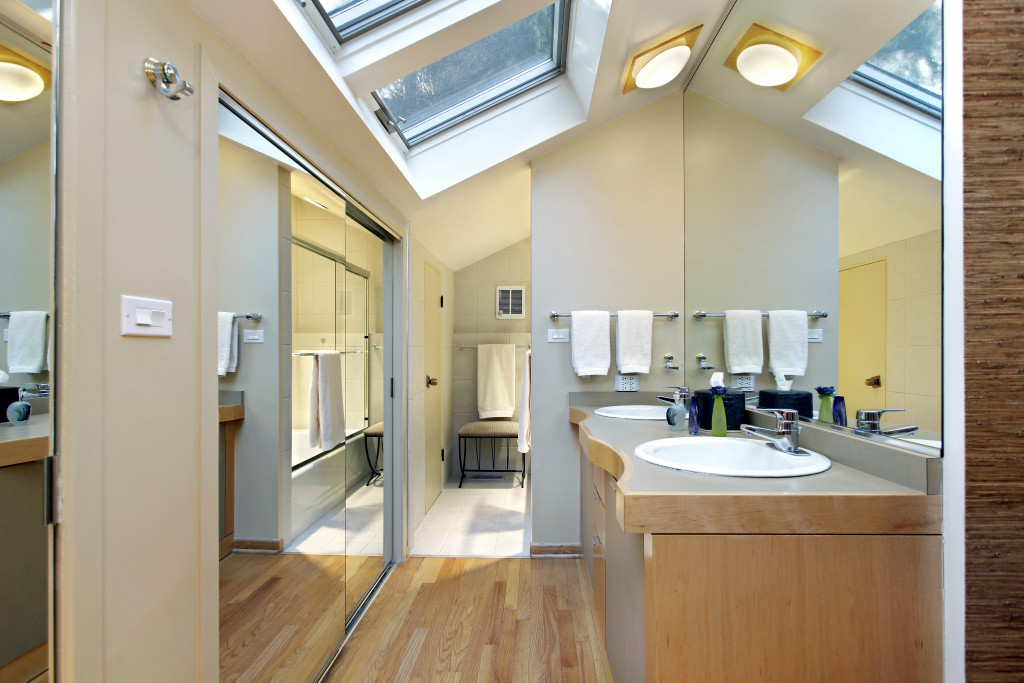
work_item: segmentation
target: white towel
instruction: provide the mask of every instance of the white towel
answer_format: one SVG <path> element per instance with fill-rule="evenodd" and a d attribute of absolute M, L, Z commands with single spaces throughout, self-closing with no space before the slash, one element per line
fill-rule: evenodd
<path fill-rule="evenodd" d="M 530 451 L 532 443 L 532 393 L 531 389 L 532 371 L 532 350 L 527 350 L 525 354 L 518 424 L 518 440 L 517 445 L 518 451 L 525 454 Z"/>
<path fill-rule="evenodd" d="M 515 408 L 515 346 L 511 344 L 479 344 L 478 348 L 477 369 L 477 394 L 478 412 L 480 419 L 497 418 L 512 418 Z"/>
<path fill-rule="evenodd" d="M 769 339 L 769 370 L 776 374 L 799 376 L 803 376 L 806 370 L 808 353 L 807 330 L 807 311 L 787 310 L 769 311 L 768 333 Z"/>
<path fill-rule="evenodd" d="M 571 316 L 571 345 L 573 368 L 578 376 L 607 375 L 610 365 L 610 314 L 606 311 L 572 311 Z"/>
<path fill-rule="evenodd" d="M 345 441 L 345 422 L 342 392 L 342 357 L 339 351 L 318 351 L 313 357 L 309 402 L 309 446 L 326 451 Z"/>
<path fill-rule="evenodd" d="M 763 371 L 762 313 L 758 310 L 725 310 L 724 335 L 725 356 L 727 371 L 733 374 L 758 374 Z"/>
<path fill-rule="evenodd" d="M 238 325 L 234 312 L 218 312 L 218 375 L 222 377 L 228 372 L 235 372 L 237 367 L 238 345 Z"/>
<path fill-rule="evenodd" d="M 616 334 L 617 364 L 620 373 L 650 373 L 653 323 L 653 311 L 628 310 L 617 312 L 617 330 Z"/>
<path fill-rule="evenodd" d="M 11 311 L 8 331 L 7 363 L 9 373 L 40 373 L 47 368 L 47 337 L 46 324 L 48 313 L 44 311 Z"/>

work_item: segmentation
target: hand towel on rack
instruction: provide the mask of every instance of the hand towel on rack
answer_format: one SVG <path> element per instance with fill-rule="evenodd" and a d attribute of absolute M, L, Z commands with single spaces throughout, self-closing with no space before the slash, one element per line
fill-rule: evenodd
<path fill-rule="evenodd" d="M 345 440 L 345 421 L 342 392 L 342 357 L 339 351 L 316 351 L 313 357 L 309 402 L 309 446 L 325 451 L 330 450 Z"/>
<path fill-rule="evenodd" d="M 808 354 L 807 329 L 807 311 L 785 310 L 769 311 L 768 331 L 769 353 L 769 370 L 777 374 L 797 376 L 803 376 L 806 370 Z"/>
<path fill-rule="evenodd" d="M 518 433 L 517 448 L 520 453 L 526 453 L 530 451 L 532 443 L 532 390 L 531 386 L 532 376 L 532 350 L 527 350 L 525 354 L 518 425 Z"/>
<path fill-rule="evenodd" d="M 480 419 L 497 418 L 512 418 L 515 408 L 515 346 L 511 344 L 479 344 L 477 363 L 477 393 L 478 413 Z"/>
<path fill-rule="evenodd" d="M 610 314 L 606 311 L 571 311 L 571 339 L 572 365 L 577 375 L 583 377 L 595 375 L 607 375 L 610 365 Z"/>
<path fill-rule="evenodd" d="M 44 311 L 11 311 L 8 329 L 8 343 L 7 354 L 8 372 L 13 373 L 38 373 L 47 369 L 47 337 L 46 324 L 48 313 Z"/>
<path fill-rule="evenodd" d="M 763 371 L 762 313 L 758 310 L 725 310 L 724 341 L 727 371 L 734 374 L 758 374 Z"/>
<path fill-rule="evenodd" d="M 238 345 L 238 325 L 234 312 L 218 312 L 218 375 L 223 378 L 227 372 L 235 372 L 237 367 Z"/>
<path fill-rule="evenodd" d="M 617 362 L 619 373 L 642 373 L 646 374 L 650 372 L 653 323 L 653 312 L 638 310 L 617 311 L 617 329 L 616 334 Z"/>

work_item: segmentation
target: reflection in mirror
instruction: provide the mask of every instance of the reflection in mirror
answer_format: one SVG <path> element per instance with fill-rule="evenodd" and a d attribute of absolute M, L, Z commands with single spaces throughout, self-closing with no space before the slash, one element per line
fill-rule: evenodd
<path fill-rule="evenodd" d="M 50 350 L 53 316 L 54 181 L 51 160 L 52 97 L 49 52 L 40 46 L 51 44 L 52 25 L 17 2 L 2 11 L 14 11 L 17 16 L 0 15 L 0 238 L 0 327 L 4 331 L 0 350 L 0 573 L 0 680 L 21 681 L 43 676 L 48 668 L 48 530 L 44 519 L 43 462 L 50 452 Z M 39 30 L 31 35 L 25 27 Z"/>
<path fill-rule="evenodd" d="M 878 1 L 831 3 L 784 0 L 769 4 L 737 0 L 686 90 L 686 297 L 688 309 L 828 310 L 829 318 L 809 321 L 809 329 L 821 329 L 821 342 L 808 343 L 806 374 L 794 376 L 792 389 L 813 392 L 816 386 L 834 386 L 845 399 L 850 428 L 856 427 L 857 410 L 889 410 L 872 429 L 883 433 L 908 424 L 919 429 L 898 436 L 935 455 L 941 446 L 941 40 L 933 20 L 941 15 L 941 1 L 917 0 L 895 7 Z M 724 64 L 754 22 L 820 50 L 821 58 L 782 89 L 755 86 Z M 688 323 L 687 344 L 691 386 L 703 387 L 709 374 L 691 360 L 700 352 L 723 370 L 727 368 L 721 319 Z M 757 390 L 776 390 L 777 380 L 767 371 L 754 377 Z M 889 90 L 853 74 L 887 72 Z M 765 324 L 764 371 L 772 357 Z"/>

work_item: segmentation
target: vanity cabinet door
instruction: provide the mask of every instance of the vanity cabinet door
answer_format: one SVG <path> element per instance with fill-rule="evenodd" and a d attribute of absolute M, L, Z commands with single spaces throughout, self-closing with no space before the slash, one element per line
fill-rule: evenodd
<path fill-rule="evenodd" d="M 592 558 L 593 568 L 592 578 L 595 614 L 598 629 L 602 642 L 605 643 L 606 613 L 606 557 L 605 550 L 606 524 L 606 513 L 605 504 L 599 492 L 600 488 L 605 486 L 604 476 L 608 476 L 601 470 L 599 476 L 595 473 L 595 483 L 591 490 L 593 519 Z"/>
<path fill-rule="evenodd" d="M 644 534 L 624 533 L 616 518 L 617 497 L 614 478 L 604 472 L 602 492 L 604 501 L 604 514 L 605 534 L 602 538 L 605 561 L 605 592 L 606 600 L 605 645 L 613 681 L 631 682 L 645 681 L 644 578 Z"/>

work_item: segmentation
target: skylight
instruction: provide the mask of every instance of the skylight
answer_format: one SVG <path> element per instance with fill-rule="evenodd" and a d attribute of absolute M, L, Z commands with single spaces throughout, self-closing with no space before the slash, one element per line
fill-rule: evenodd
<path fill-rule="evenodd" d="M 942 0 L 938 0 L 873 56 L 851 76 L 853 80 L 936 117 L 941 117 L 942 109 Z"/>
<path fill-rule="evenodd" d="M 430 0 L 313 0 L 330 26 L 334 28 L 336 38 L 341 42 L 361 34 L 413 8 L 423 4 Z"/>
<path fill-rule="evenodd" d="M 396 132 L 409 148 L 469 118 L 501 103 L 564 72 L 568 0 L 559 1 L 482 39 L 374 91 L 373 96 L 380 108 L 378 116 L 389 132 Z"/>

